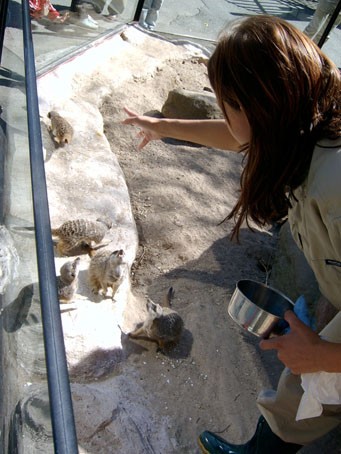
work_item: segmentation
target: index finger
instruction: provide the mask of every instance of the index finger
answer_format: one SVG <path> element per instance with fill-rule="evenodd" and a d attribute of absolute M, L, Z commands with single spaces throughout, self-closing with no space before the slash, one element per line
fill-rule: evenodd
<path fill-rule="evenodd" d="M 123 108 L 126 113 L 131 117 L 137 117 L 138 115 L 138 114 L 128 108 L 124 106 Z"/>
<path fill-rule="evenodd" d="M 289 324 L 290 325 L 296 323 L 297 321 L 300 322 L 299 318 L 297 316 L 293 310 L 287 310 L 284 314 L 284 318 Z"/>
<path fill-rule="evenodd" d="M 259 345 L 262 350 L 275 350 L 279 349 L 281 340 L 280 341 L 280 337 L 274 337 L 270 339 L 263 339 L 260 343 Z"/>

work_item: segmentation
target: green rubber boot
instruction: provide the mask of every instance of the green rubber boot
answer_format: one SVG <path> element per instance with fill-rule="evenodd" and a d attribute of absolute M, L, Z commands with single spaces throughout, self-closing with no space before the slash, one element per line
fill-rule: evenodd
<path fill-rule="evenodd" d="M 228 442 L 219 436 L 209 431 L 205 431 L 199 436 L 198 443 L 201 449 L 202 453 L 207 454 L 293 454 L 298 452 L 302 445 L 299 445 L 285 442 L 271 431 L 270 427 L 263 416 L 261 416 L 258 421 L 256 431 L 254 435 L 247 443 L 240 445 L 235 445 Z"/>

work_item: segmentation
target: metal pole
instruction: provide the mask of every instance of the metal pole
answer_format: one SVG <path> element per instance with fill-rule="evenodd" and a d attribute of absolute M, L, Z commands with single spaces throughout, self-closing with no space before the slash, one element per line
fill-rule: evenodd
<path fill-rule="evenodd" d="M 319 43 L 318 41 L 318 46 L 321 48 L 325 42 L 341 10 L 341 0 L 339 0 L 338 4 L 335 9 L 332 15 L 331 16 L 329 21 L 321 37 Z"/>
<path fill-rule="evenodd" d="M 6 20 L 8 8 L 8 0 L 3 0 L 1 1 L 0 10 L 0 65 L 1 63 L 2 54 L 3 46 L 4 36 L 6 24 Z"/>
<path fill-rule="evenodd" d="M 144 1 L 145 0 L 138 0 L 138 3 L 135 12 L 134 19 L 132 20 L 136 21 L 139 21 L 142 9 L 143 9 Z"/>
<path fill-rule="evenodd" d="M 67 364 L 66 359 L 64 341 L 57 290 L 56 278 L 47 193 L 42 147 L 36 79 L 35 64 L 29 10 L 29 0 L 22 0 L 24 52 L 28 125 L 32 188 L 39 280 L 40 296 L 44 337 L 50 406 L 55 452 L 59 454 L 78 454 L 78 449 Z"/>

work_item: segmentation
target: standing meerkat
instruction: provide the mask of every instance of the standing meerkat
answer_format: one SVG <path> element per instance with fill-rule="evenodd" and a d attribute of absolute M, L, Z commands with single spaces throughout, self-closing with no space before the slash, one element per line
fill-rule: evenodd
<path fill-rule="evenodd" d="M 122 249 L 113 251 L 105 250 L 97 252 L 91 259 L 88 271 L 89 283 L 92 290 L 96 295 L 101 291 L 104 296 L 106 296 L 108 287 L 112 287 L 112 298 L 114 298 L 116 292 L 123 279 L 127 265 L 124 261 L 124 251 Z"/>
<path fill-rule="evenodd" d="M 70 143 L 73 137 L 73 128 L 70 123 L 59 114 L 55 111 L 50 111 L 47 115 L 51 121 L 51 125 L 48 129 L 52 134 L 55 142 L 62 146 Z"/>
<path fill-rule="evenodd" d="M 170 343 L 175 343 L 179 342 L 184 326 L 184 322 L 180 315 L 169 307 L 171 300 L 174 295 L 173 287 L 171 287 L 168 292 L 165 299 L 167 306 L 162 306 L 153 302 L 152 300 L 149 300 L 146 305 L 147 309 L 147 317 L 142 326 L 129 333 L 129 337 L 134 338 L 142 337 L 157 342 L 158 346 L 158 350 L 163 350 L 166 345 Z"/>
<path fill-rule="evenodd" d="M 58 295 L 60 303 L 71 303 L 75 297 L 78 287 L 78 278 L 80 262 L 80 258 L 78 256 L 75 260 L 67 262 L 61 266 L 60 270 L 60 274 L 57 278 Z"/>
<path fill-rule="evenodd" d="M 113 224 L 109 219 L 98 218 L 96 221 L 92 221 L 84 219 L 69 220 L 63 223 L 60 227 L 51 229 L 52 236 L 60 238 L 57 245 L 57 250 L 60 255 L 72 255 L 72 251 L 78 247 L 92 255 L 92 250 L 96 250 L 96 245 L 100 243 Z"/>

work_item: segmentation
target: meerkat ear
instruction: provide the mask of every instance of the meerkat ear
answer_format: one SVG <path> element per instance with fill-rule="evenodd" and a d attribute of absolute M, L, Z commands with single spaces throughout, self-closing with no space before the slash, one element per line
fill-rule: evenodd
<path fill-rule="evenodd" d="M 150 299 L 148 299 L 148 301 L 146 305 L 147 307 L 148 312 L 153 313 L 157 313 L 157 305 Z"/>
<path fill-rule="evenodd" d="M 163 310 L 161 306 L 158 304 L 156 304 L 156 311 L 157 315 L 161 316 L 163 314 Z"/>
<path fill-rule="evenodd" d="M 161 316 L 163 314 L 163 310 L 161 306 L 160 305 L 155 303 L 150 299 L 149 299 L 147 303 L 147 309 L 149 313 L 157 316 Z"/>
<path fill-rule="evenodd" d="M 73 264 L 73 268 L 75 271 L 78 267 L 80 263 L 80 257 L 78 257 L 74 260 Z"/>

